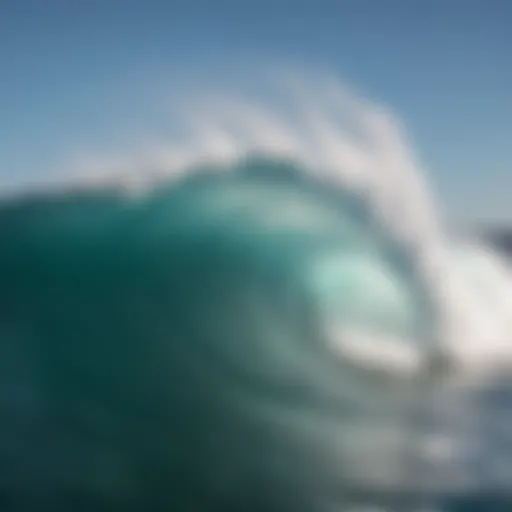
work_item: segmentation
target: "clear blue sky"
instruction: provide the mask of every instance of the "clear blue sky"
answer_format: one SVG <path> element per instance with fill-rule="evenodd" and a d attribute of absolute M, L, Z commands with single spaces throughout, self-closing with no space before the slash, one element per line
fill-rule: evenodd
<path fill-rule="evenodd" d="M 86 145 L 109 148 L 120 136 L 120 127 L 131 131 L 153 106 L 146 100 L 159 94 L 195 71 L 214 75 L 223 65 L 266 60 L 293 64 L 304 68 L 321 67 L 338 73 L 366 95 L 393 107 L 408 126 L 450 214 L 457 219 L 499 218 L 512 221 L 512 0 L 202 0 L 162 1 L 72 0 L 57 2 L 50 0 L 0 0 L 0 178 L 2 183 L 37 178 L 70 147 Z"/>

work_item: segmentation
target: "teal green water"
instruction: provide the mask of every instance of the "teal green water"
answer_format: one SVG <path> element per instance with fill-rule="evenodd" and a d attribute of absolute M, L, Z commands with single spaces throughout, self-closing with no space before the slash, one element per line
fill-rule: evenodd
<path fill-rule="evenodd" d="M 431 323 L 430 307 L 407 254 L 382 230 L 362 199 L 308 178 L 291 164 L 253 159 L 228 170 L 204 169 L 133 199 L 111 190 L 36 197 L 5 203 L 0 209 L 0 317 L 3 375 L 0 381 L 1 439 L 0 444 L 1 494 L 6 510 L 135 510 L 218 511 L 327 510 L 329 503 L 343 504 L 351 488 L 379 487 L 383 468 L 393 483 L 405 470 L 407 436 L 390 443 L 382 432 L 395 433 L 406 427 L 414 397 L 407 378 L 371 370 L 337 352 L 331 329 L 357 329 L 371 334 L 375 345 L 388 336 L 398 337 L 423 354 Z"/>

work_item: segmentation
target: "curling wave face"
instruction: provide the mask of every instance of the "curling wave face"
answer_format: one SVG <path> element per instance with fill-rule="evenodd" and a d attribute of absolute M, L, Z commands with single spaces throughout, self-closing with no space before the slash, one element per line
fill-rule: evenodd
<path fill-rule="evenodd" d="M 121 175 L 106 173 L 102 165 L 77 188 L 4 201 L 0 211 L 0 278 L 1 380 L 0 493 L 8 510 L 41 510 L 41 503 L 59 509 L 137 510 L 327 510 L 344 507 L 361 495 L 418 491 L 431 485 L 431 466 L 455 471 L 443 483 L 456 487 L 468 462 L 452 454 L 464 412 L 459 383 L 475 382 L 476 369 L 490 369 L 509 352 L 503 336 L 510 324 L 506 302 L 501 310 L 490 305 L 506 296 L 494 291 L 509 272 L 499 258 L 446 237 L 416 163 L 392 115 L 348 95 L 329 83 L 313 97 L 293 88 L 302 115 L 289 124 L 248 104 L 218 101 L 191 109 L 196 133 L 185 143 L 121 163 Z M 431 405 L 439 378 L 425 371 L 433 354 L 442 349 L 457 361 L 463 378 L 447 394 L 452 417 L 439 419 Z"/>
<path fill-rule="evenodd" d="M 244 508 L 263 499 L 268 511 L 308 504 L 312 511 L 344 499 L 344 491 L 387 489 L 407 486 L 412 459 L 410 414 L 418 409 L 422 389 L 414 389 L 420 365 L 427 352 L 429 307 L 404 251 L 381 233 L 363 201 L 347 191 L 333 189 L 311 179 L 290 163 L 265 160 L 243 162 L 219 175 L 208 168 L 136 200 L 109 193 L 43 197 L 6 205 L 1 213 L 4 353 L 9 360 L 31 362 L 31 408 L 20 410 L 12 391 L 27 386 L 26 371 L 9 376 L 3 387 L 4 435 L 16 468 L 9 484 L 21 493 L 31 476 L 46 479 L 43 492 L 54 499 L 77 487 L 85 496 L 97 495 L 99 486 L 109 499 L 132 493 L 142 501 L 186 507 L 187 500 L 202 499 Z M 185 475 L 204 498 L 182 495 Z M 106 475 L 98 474 L 97 463 L 109 459 Z M 20 423 L 33 425 L 22 437 L 16 428 Z M 71 443 L 64 454 L 62 443 Z"/>

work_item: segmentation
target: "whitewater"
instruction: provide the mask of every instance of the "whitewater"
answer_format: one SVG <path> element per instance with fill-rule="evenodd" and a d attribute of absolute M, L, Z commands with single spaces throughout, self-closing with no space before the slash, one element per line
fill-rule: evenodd
<path fill-rule="evenodd" d="M 179 134 L 159 133 L 122 154 L 86 156 L 60 173 L 19 192 L 6 194 L 0 209 L 0 320 L 3 367 L 0 390 L 0 490 L 11 497 L 4 510 L 38 510 L 37 503 L 64 511 L 75 495 L 99 510 L 227 509 L 232 510 L 344 510 L 363 494 L 376 493 L 377 505 L 400 492 L 415 502 L 434 502 L 436 494 L 505 488 L 512 473 L 512 454 L 497 443 L 496 429 L 506 421 L 508 374 L 512 369 L 512 273 L 505 258 L 479 239 L 449 231 L 404 127 L 391 110 L 360 97 L 333 76 L 282 74 L 274 78 L 276 97 L 209 89 L 175 101 L 171 116 Z M 486 392 L 504 392 L 500 400 L 481 401 Z M 22 500 L 28 484 L 35 497 Z"/>

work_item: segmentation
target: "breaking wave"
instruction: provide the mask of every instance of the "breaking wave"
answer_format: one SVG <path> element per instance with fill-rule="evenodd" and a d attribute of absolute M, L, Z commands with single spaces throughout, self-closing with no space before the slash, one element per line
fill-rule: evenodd
<path fill-rule="evenodd" d="M 461 435 L 461 418 L 479 416 L 473 394 L 511 360 L 508 338 L 512 325 L 512 275 L 505 261 L 488 246 L 448 233 L 402 125 L 389 110 L 360 98 L 332 79 L 286 77 L 276 86 L 282 97 L 273 100 L 212 92 L 182 100 L 173 120 L 183 131 L 144 151 L 84 160 L 74 174 L 25 197 L 6 198 L 0 212 L 0 254 L 2 359 L 17 371 L 3 372 L 0 405 L 4 421 L 0 455 L 0 468 L 16 467 L 0 484 L 21 496 L 29 480 L 40 499 L 52 499 L 63 489 L 78 489 L 88 496 L 105 496 L 119 504 L 131 493 L 130 500 L 183 507 L 233 505 L 252 510 L 321 510 L 347 503 L 359 492 L 432 492 L 440 486 L 474 488 L 477 478 L 462 446 L 466 440 L 483 447 L 481 427 Z M 440 359 L 448 361 L 455 371 L 446 381 L 437 371 Z M 445 480 L 432 478 L 433 467 Z M 191 481 L 203 494 L 190 492 Z"/>

